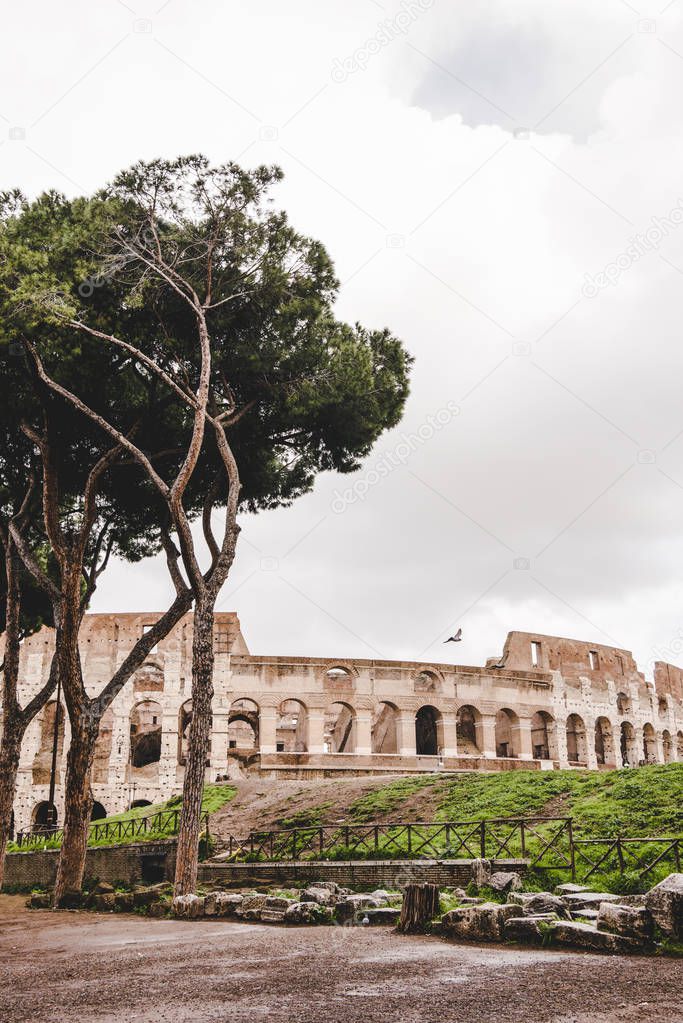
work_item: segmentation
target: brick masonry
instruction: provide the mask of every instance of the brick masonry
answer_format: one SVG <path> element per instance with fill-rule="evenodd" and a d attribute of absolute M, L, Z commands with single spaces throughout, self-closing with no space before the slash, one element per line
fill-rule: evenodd
<path fill-rule="evenodd" d="M 289 884 L 316 880 L 333 881 L 346 887 L 400 888 L 409 883 L 428 882 L 442 886 L 466 886 L 472 879 L 472 860 L 455 860 L 340 861 L 252 863 L 200 864 L 199 881 L 204 884 L 225 884 L 237 887 L 278 884 L 285 886 Z M 524 862 L 516 860 L 494 860 L 494 868 L 524 873 L 526 866 Z"/>
<path fill-rule="evenodd" d="M 87 851 L 85 877 L 109 883 L 120 881 L 128 883 L 142 882 L 155 883 L 162 880 L 172 880 L 175 868 L 176 841 L 131 845 L 92 848 Z M 6 858 L 4 883 L 8 888 L 12 886 L 30 886 L 49 887 L 54 884 L 57 868 L 58 850 L 9 853 Z"/>

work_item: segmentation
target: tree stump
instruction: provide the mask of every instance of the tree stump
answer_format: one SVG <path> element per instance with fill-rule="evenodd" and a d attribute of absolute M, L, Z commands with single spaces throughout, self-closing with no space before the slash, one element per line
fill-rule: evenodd
<path fill-rule="evenodd" d="M 407 885 L 404 892 L 402 908 L 397 930 L 402 933 L 423 933 L 430 920 L 439 913 L 440 907 L 438 886 L 428 883 L 416 883 Z"/>

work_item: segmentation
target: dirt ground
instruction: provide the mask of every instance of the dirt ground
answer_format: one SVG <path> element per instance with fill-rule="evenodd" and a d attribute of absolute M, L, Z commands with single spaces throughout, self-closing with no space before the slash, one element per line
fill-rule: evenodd
<path fill-rule="evenodd" d="M 448 944 L 434 937 L 400 937 L 386 928 L 289 928 L 228 922 L 151 920 L 144 917 L 26 911 L 20 898 L 0 896 L 0 1019 L 5 1023 L 73 1023 L 129 1023 L 160 1023 L 270 1021 L 286 1023 L 487 1023 L 656 1023 L 683 1023 L 683 963 L 679 960 L 638 957 L 621 958 L 496 946 L 485 947 Z"/>

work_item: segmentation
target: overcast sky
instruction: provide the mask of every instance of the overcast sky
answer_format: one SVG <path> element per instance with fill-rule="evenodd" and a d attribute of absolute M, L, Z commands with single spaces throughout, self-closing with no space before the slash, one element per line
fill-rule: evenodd
<path fill-rule="evenodd" d="M 565 635 L 631 648 L 644 669 L 655 657 L 683 664 L 683 0 L 484 0 L 476 5 L 435 0 L 213 0 L 64 0 L 59 4 L 42 0 L 4 12 L 0 108 L 0 187 L 90 192 L 133 160 L 202 151 L 215 161 L 278 162 L 287 174 L 276 195 L 297 226 L 325 242 L 341 276 L 338 315 L 401 335 L 415 359 L 411 396 L 402 425 L 383 437 L 356 476 L 323 475 L 312 493 L 289 509 L 244 518 L 238 557 L 218 607 L 238 611 L 251 652 L 459 661 L 474 664 L 500 652 L 508 629 Z M 170 595 L 164 564 L 152 561 L 136 566 L 114 565 L 102 582 L 93 611 L 163 610 Z M 464 629 L 463 644 L 442 646 L 457 625 Z"/>

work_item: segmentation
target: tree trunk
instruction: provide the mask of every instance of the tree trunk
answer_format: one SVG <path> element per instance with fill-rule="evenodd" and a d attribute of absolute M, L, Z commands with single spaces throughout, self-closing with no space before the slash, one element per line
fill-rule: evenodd
<path fill-rule="evenodd" d="M 178 839 L 175 878 L 175 896 L 194 893 L 197 880 L 201 811 L 207 758 L 209 751 L 212 714 L 214 652 L 213 643 L 214 605 L 212 601 L 204 603 L 197 602 L 194 613 L 192 687 L 192 713 L 183 789 L 183 798 Z"/>
<path fill-rule="evenodd" d="M 407 885 L 404 894 L 401 914 L 397 928 L 400 933 L 423 933 L 430 920 L 439 913 L 439 890 L 437 885 L 416 883 Z"/>
<path fill-rule="evenodd" d="M 12 810 L 14 801 L 23 729 L 10 726 L 10 722 L 5 722 L 4 731 L 0 753 L 0 890 L 3 882 L 6 850 L 11 831 Z"/>
<path fill-rule="evenodd" d="M 67 905 L 80 890 L 84 873 L 88 830 L 92 805 L 90 778 L 99 724 L 95 700 L 91 706 L 84 689 L 78 642 L 80 622 L 80 573 L 63 574 L 63 595 L 59 611 L 56 635 L 56 656 L 71 728 L 71 740 L 67 758 L 63 835 L 54 894 L 54 908 Z"/>
<path fill-rule="evenodd" d="M 97 729 L 93 730 L 86 715 L 82 725 L 74 729 L 73 722 L 70 746 L 68 752 L 65 791 L 65 810 L 62 841 L 53 902 L 55 908 L 66 907 L 78 900 L 84 875 L 88 834 L 93 801 L 90 783 L 90 776 L 94 758 Z"/>

